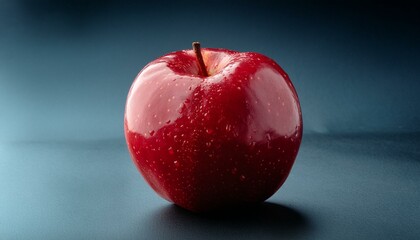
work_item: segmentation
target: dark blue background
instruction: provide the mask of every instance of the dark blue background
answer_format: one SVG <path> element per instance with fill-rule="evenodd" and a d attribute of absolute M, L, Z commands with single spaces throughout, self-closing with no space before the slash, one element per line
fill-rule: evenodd
<path fill-rule="evenodd" d="M 420 94 L 420 57 L 420 39 L 418 7 L 409 3 L 339 2 L 307 3 L 303 1 L 280 3 L 261 1 L 166 2 L 150 1 L 149 3 L 120 1 L 73 1 L 69 0 L 49 1 L 18 0 L 0 2 L 0 140 L 21 139 L 88 139 L 122 137 L 123 114 L 126 95 L 134 77 L 148 62 L 168 52 L 190 48 L 192 41 L 201 41 L 203 46 L 260 52 L 276 60 L 289 74 L 298 91 L 302 106 L 306 133 L 415 132 L 420 131 Z"/>
<path fill-rule="evenodd" d="M 0 239 L 291 239 L 417 239 L 420 235 L 420 190 L 420 78 L 420 8 L 412 2 L 346 1 L 326 1 L 315 3 L 308 1 L 175 1 L 171 2 L 52 0 L 0 0 Z M 200 41 L 204 47 L 224 48 L 263 53 L 278 62 L 290 76 L 300 96 L 304 121 L 304 139 L 294 168 L 284 186 L 267 203 L 253 209 L 245 209 L 214 216 L 194 215 L 171 205 L 156 195 L 146 184 L 130 161 L 123 135 L 123 118 L 126 96 L 134 77 L 147 63 L 168 52 L 190 48 L 192 41 Z"/>

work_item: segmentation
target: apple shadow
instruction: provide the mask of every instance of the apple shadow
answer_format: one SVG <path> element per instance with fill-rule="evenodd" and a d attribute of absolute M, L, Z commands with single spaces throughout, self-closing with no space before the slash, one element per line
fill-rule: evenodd
<path fill-rule="evenodd" d="M 311 228 L 309 220 L 303 214 L 296 210 L 279 204 L 273 203 L 266 202 L 251 206 L 243 206 L 232 209 L 211 213 L 193 213 L 174 205 L 167 206 L 160 209 L 153 214 L 148 231 L 152 230 L 152 237 L 167 239 L 255 239 L 260 238 L 267 239 L 292 238 L 307 235 Z"/>

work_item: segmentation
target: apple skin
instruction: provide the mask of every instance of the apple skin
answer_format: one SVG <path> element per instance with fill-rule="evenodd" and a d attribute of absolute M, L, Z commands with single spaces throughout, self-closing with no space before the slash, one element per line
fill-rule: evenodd
<path fill-rule="evenodd" d="M 290 172 L 298 152 L 302 137 L 302 119 L 301 110 L 297 94 L 288 76 L 280 66 L 266 56 L 257 53 L 205 48 L 201 50 L 209 77 L 202 76 L 193 50 L 187 50 L 170 53 L 149 63 L 135 78 L 127 97 L 124 123 L 126 142 L 133 161 L 147 182 L 159 195 L 181 207 L 196 212 L 208 211 L 238 205 L 261 202 L 273 195 L 283 184 Z"/>

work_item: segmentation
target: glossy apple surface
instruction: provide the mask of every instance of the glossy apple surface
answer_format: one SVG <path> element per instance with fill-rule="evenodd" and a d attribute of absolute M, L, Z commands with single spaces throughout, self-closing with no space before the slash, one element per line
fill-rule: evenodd
<path fill-rule="evenodd" d="M 184 208 L 197 212 L 244 203 L 251 203 L 264 201 L 276 192 L 285 181 L 295 160 L 302 139 L 302 122 L 301 111 L 297 94 L 289 78 L 279 65 L 267 57 L 257 53 L 205 48 L 201 51 L 209 76 L 203 76 L 193 50 L 187 50 L 170 53 L 148 64 L 136 77 L 127 97 L 124 126 L 126 139 L 132 159 L 145 179 L 160 196 Z"/>

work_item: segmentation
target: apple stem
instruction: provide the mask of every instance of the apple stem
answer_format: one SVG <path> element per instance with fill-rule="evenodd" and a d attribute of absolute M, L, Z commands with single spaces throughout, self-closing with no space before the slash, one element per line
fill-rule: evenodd
<path fill-rule="evenodd" d="M 206 67 L 204 63 L 202 53 L 201 55 L 201 50 L 200 43 L 198 42 L 193 42 L 192 44 L 193 50 L 196 56 L 201 73 L 205 78 L 206 76 L 207 78 L 208 74 Z"/>

